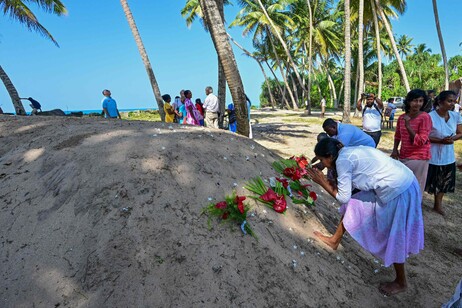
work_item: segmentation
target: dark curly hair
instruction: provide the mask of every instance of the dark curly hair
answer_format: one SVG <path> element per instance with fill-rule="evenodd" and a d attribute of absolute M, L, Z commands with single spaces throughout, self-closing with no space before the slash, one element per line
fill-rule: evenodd
<path fill-rule="evenodd" d="M 420 89 L 414 89 L 407 93 L 405 100 L 404 101 L 404 110 L 407 114 L 410 110 L 410 103 L 415 99 L 417 99 L 421 97 L 424 99 L 424 104 L 423 102 L 421 109 L 420 107 L 420 111 L 424 111 L 424 108 L 428 102 L 428 97 L 425 91 Z"/>

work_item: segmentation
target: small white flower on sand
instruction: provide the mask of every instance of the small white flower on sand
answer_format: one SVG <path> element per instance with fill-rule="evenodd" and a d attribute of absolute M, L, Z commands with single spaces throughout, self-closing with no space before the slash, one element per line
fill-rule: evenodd
<path fill-rule="evenodd" d="M 320 253 L 318 252 L 315 253 L 318 255 L 320 255 Z"/>
<path fill-rule="evenodd" d="M 208 201 L 212 201 L 213 199 L 214 198 L 210 197 L 209 196 Z"/>
<path fill-rule="evenodd" d="M 289 231 L 293 231 L 293 229 L 291 228 L 289 228 Z"/>
<path fill-rule="evenodd" d="M 289 206 L 286 205 L 286 209 L 289 209 Z"/>
<path fill-rule="evenodd" d="M 118 198 L 118 194 L 117 195 L 116 193 L 115 198 Z"/>
<path fill-rule="evenodd" d="M 265 210 L 261 211 L 265 214 L 268 212 Z"/>
<path fill-rule="evenodd" d="M 340 258 L 342 257 L 338 256 L 335 258 L 340 261 L 342 259 Z"/>
<path fill-rule="evenodd" d="M 212 134 L 209 136 L 213 138 L 215 136 Z"/>
<path fill-rule="evenodd" d="M 380 270 L 376 269 L 375 268 L 374 273 L 378 273 L 379 271 Z"/>
<path fill-rule="evenodd" d="M 343 265 L 345 261 L 342 260 L 341 262 Z"/>
<path fill-rule="evenodd" d="M 299 247 L 297 245 L 293 245 L 293 249 L 297 250 L 296 249 Z"/>
<path fill-rule="evenodd" d="M 321 193 L 324 193 L 324 190 L 321 189 Z"/>
<path fill-rule="evenodd" d="M 227 161 L 227 157 L 223 157 L 225 161 L 226 159 Z"/>
<path fill-rule="evenodd" d="M 249 161 L 250 160 L 249 156 L 246 156 L 246 161 Z"/>
<path fill-rule="evenodd" d="M 301 256 L 304 256 L 305 254 L 304 250 L 303 252 L 302 250 L 300 253 Z"/>
<path fill-rule="evenodd" d="M 307 214 L 307 211 L 305 210 L 303 210 L 304 214 Z"/>
<path fill-rule="evenodd" d="M 163 147 L 162 146 L 162 150 L 165 150 L 167 148 Z"/>
<path fill-rule="evenodd" d="M 233 187 L 237 187 L 239 185 L 237 183 L 233 183 Z"/>

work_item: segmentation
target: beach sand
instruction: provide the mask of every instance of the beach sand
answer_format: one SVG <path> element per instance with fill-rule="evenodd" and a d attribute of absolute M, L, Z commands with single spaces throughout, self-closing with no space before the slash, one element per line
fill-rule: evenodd
<path fill-rule="evenodd" d="M 385 267 L 347 235 L 338 250 L 333 251 L 314 238 L 313 231 L 333 232 L 339 220 L 338 204 L 314 183 L 313 188 L 319 196 L 314 209 L 290 203 L 286 214 L 282 215 L 248 199 L 254 214 L 247 220 L 259 238 L 244 236 L 237 227 L 212 221 L 212 230 L 208 229 L 206 216 L 200 213 L 211 197 L 214 202 L 220 201 L 235 188 L 239 194 L 250 195 L 242 186 L 254 176 L 271 177 L 276 175 L 270 164 L 281 157 L 304 154 L 311 158 L 319 126 L 296 121 L 300 114 L 289 114 L 296 120 L 288 124 L 280 120 L 287 114 L 279 111 L 262 124 L 265 113 L 255 112 L 254 140 L 219 130 L 162 123 L 107 120 L 90 118 L 30 117 L 0 116 L 0 243 L 0 307 L 312 307 L 437 307 L 449 299 L 462 275 L 462 258 L 452 253 L 455 247 L 462 247 L 461 202 L 455 198 L 445 200 L 446 219 L 430 211 L 432 200 L 426 196 L 424 207 L 425 231 L 425 248 L 422 253 L 408 258 L 407 269 L 409 288 L 407 292 L 386 298 L 376 290 L 380 282 L 393 279 L 393 270 Z M 456 189 L 460 191 L 462 185 L 458 181 Z"/>

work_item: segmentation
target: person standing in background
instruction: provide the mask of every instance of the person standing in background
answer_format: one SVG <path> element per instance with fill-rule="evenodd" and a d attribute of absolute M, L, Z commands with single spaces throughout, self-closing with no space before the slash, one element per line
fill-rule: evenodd
<path fill-rule="evenodd" d="M 102 101 L 102 105 L 104 116 L 107 118 L 117 118 L 121 119 L 121 117 L 117 107 L 116 101 L 111 97 L 111 92 L 106 89 L 101 92 L 105 96 Z"/>
<path fill-rule="evenodd" d="M 324 118 L 326 106 L 326 101 L 324 97 L 322 97 L 321 101 L 320 105 L 321 103 L 321 118 Z"/>
<path fill-rule="evenodd" d="M 371 93 L 363 93 L 357 103 L 357 110 L 362 112 L 363 118 L 362 122 L 363 130 L 366 134 L 370 135 L 374 141 L 377 147 L 380 141 L 381 135 L 382 134 L 381 129 L 382 117 L 383 103 L 380 98 L 375 98 L 375 95 Z M 362 108 L 362 101 L 366 98 L 366 105 Z"/>
<path fill-rule="evenodd" d="M 205 122 L 206 126 L 210 128 L 214 128 L 218 129 L 218 119 L 219 103 L 218 98 L 217 96 L 213 94 L 213 89 L 211 86 L 207 86 L 205 90 L 205 92 L 207 96 L 204 102 L 203 107 L 205 114 Z"/>

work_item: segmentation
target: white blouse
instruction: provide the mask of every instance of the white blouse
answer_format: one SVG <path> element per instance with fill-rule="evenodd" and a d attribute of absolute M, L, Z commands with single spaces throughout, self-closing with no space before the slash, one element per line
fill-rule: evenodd
<path fill-rule="evenodd" d="M 449 118 L 447 122 L 446 122 L 444 117 L 442 117 L 434 110 L 429 113 L 432 120 L 432 129 L 430 133 L 429 137 L 442 138 L 455 135 L 457 129 L 457 125 L 462 124 L 462 119 L 459 113 L 451 111 L 449 111 Z M 437 165 L 446 165 L 454 163 L 455 161 L 454 144 L 443 144 L 431 143 L 431 155 L 430 164 Z"/>
<path fill-rule="evenodd" d="M 336 198 L 341 204 L 346 203 L 350 200 L 352 189 L 356 188 L 362 191 L 369 191 L 373 190 L 381 203 L 385 204 L 405 191 L 412 183 L 415 179 L 414 173 L 398 160 L 393 159 L 379 150 L 371 147 L 360 146 L 356 147 L 348 147 L 342 148 L 336 161 L 338 191 Z"/>

